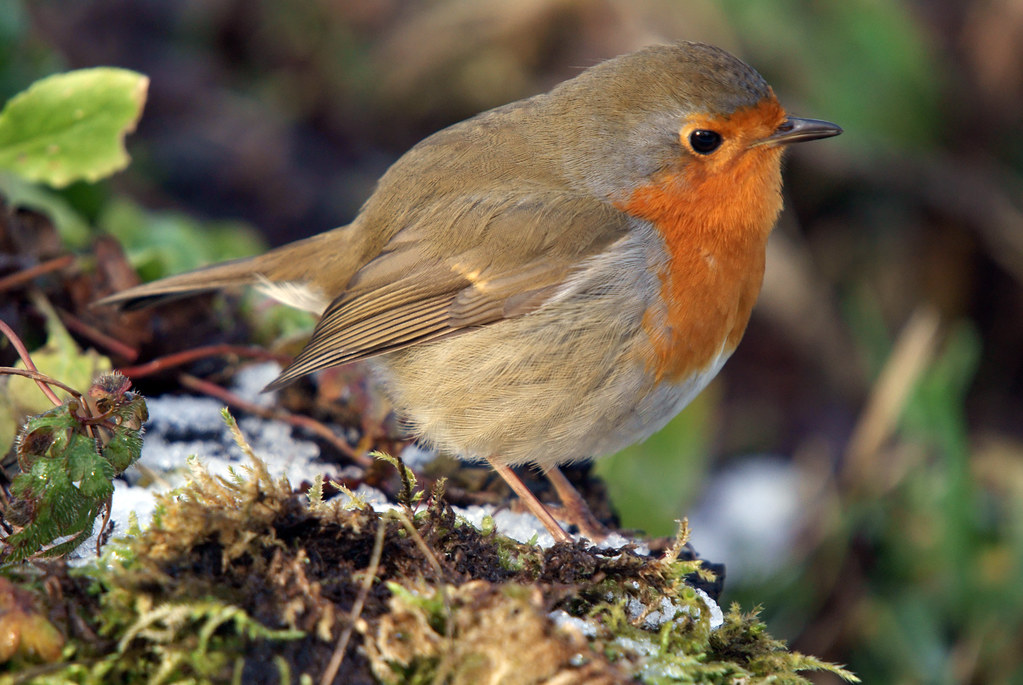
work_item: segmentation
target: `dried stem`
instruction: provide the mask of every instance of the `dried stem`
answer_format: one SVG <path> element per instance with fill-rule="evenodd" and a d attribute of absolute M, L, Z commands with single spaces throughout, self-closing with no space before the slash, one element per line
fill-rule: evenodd
<path fill-rule="evenodd" d="M 22 285 L 41 275 L 65 268 L 73 264 L 76 258 L 74 255 L 64 255 L 22 270 L 0 279 L 0 293 Z"/>
<path fill-rule="evenodd" d="M 57 313 L 61 321 L 67 328 L 98 345 L 107 349 L 129 360 L 133 360 L 139 355 L 137 350 L 88 324 L 76 316 L 64 310 L 58 310 Z"/>
<path fill-rule="evenodd" d="M 266 408 L 248 401 L 221 387 L 188 374 L 181 374 L 179 378 L 182 385 L 220 400 L 231 406 L 264 418 L 283 421 L 291 425 L 305 429 L 327 440 L 346 456 L 365 468 L 369 468 L 373 462 L 372 458 L 355 452 L 348 444 L 325 425 L 311 418 L 292 414 L 283 410 Z"/>
<path fill-rule="evenodd" d="M 330 685 L 335 679 L 343 662 L 347 647 L 356 624 L 360 617 L 367 598 L 377 574 L 382 555 L 383 545 L 386 529 L 386 523 L 385 519 L 379 519 L 378 526 L 370 562 L 365 572 L 359 594 L 352 608 L 348 625 L 341 634 L 333 652 L 330 660 L 320 680 L 320 685 Z"/>
<path fill-rule="evenodd" d="M 67 392 L 77 399 L 83 397 L 78 391 L 36 370 L 25 370 L 8 367 L 0 367 L 0 374 L 21 376 L 32 379 L 38 383 L 42 384 L 55 386 Z M 54 401 L 55 395 L 51 391 L 46 395 Z M 54 404 L 59 406 L 61 403 L 58 398 Z"/>
<path fill-rule="evenodd" d="M 196 348 L 158 358 L 147 363 L 129 367 L 120 368 L 119 372 L 126 376 L 133 378 L 139 378 L 157 373 L 201 359 L 221 355 L 230 355 L 274 361 L 285 363 L 291 360 L 288 357 L 271 353 L 256 347 L 248 347 L 225 344 L 219 344 Z"/>
<path fill-rule="evenodd" d="M 15 348 L 23 362 L 30 371 L 37 373 L 40 377 L 30 376 L 27 377 L 33 378 L 45 396 L 48 397 L 55 406 L 59 406 L 62 403 L 47 383 L 52 383 L 67 390 L 66 387 L 39 373 L 22 341 L 13 330 L 13 329 L 0 319 L 0 330 L 10 341 Z M 75 396 L 80 396 L 78 392 L 70 391 L 74 392 Z M 28 375 L 19 373 L 18 375 Z"/>

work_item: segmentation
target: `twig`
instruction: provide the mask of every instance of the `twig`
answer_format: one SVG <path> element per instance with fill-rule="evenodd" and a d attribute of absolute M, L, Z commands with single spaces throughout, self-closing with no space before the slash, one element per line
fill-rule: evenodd
<path fill-rule="evenodd" d="M 405 511 L 398 509 L 393 509 L 390 514 L 397 517 L 432 567 L 437 577 L 437 589 L 442 598 L 445 614 L 445 640 L 450 645 L 453 641 L 454 623 L 451 619 L 452 615 L 451 599 L 448 593 L 442 566 L 436 556 L 422 537 Z M 450 670 L 451 664 L 449 657 L 450 651 L 446 651 L 439 664 L 433 682 L 436 685 L 446 682 L 447 674 Z"/>
<path fill-rule="evenodd" d="M 248 347 L 225 344 L 219 344 L 200 347 L 162 357 L 143 364 L 117 369 L 123 375 L 133 378 L 139 378 L 192 362 L 199 359 L 221 355 L 233 355 L 287 363 L 291 359 L 283 355 L 278 355 L 256 347 Z"/>
<path fill-rule="evenodd" d="M 78 391 L 40 372 L 33 370 L 24 370 L 11 367 L 0 367 L 0 374 L 21 376 L 32 379 L 38 383 L 55 386 L 67 392 L 77 399 L 83 397 Z M 55 405 L 59 406 L 62 403 L 58 400 Z"/>
<path fill-rule="evenodd" d="M 132 361 L 139 355 L 137 350 L 88 324 L 69 312 L 57 309 L 57 313 L 61 321 L 68 329 L 113 352 Z"/>
<path fill-rule="evenodd" d="M 221 387 L 188 374 L 179 375 L 182 385 L 220 400 L 233 407 L 267 419 L 283 421 L 293 426 L 303 428 L 327 440 L 346 456 L 365 468 L 369 468 L 373 463 L 373 459 L 365 455 L 356 453 L 349 445 L 325 425 L 311 418 L 294 414 L 278 409 L 270 409 L 245 400 Z"/>
<path fill-rule="evenodd" d="M 398 518 L 417 546 L 423 553 L 425 557 L 432 567 L 437 575 L 438 583 L 442 584 L 444 580 L 443 569 L 439 561 L 413 524 L 407 513 L 400 509 L 394 509 L 391 513 Z"/>
<path fill-rule="evenodd" d="M 37 277 L 54 271 L 58 271 L 69 266 L 74 263 L 76 257 L 70 254 L 61 256 L 22 270 L 0 279 L 0 292 L 12 289 L 30 281 Z"/>
<path fill-rule="evenodd" d="M 326 668 L 320 680 L 320 685 L 330 685 L 336 677 L 343 662 L 347 647 L 356 624 L 360 617 L 367 598 L 377 574 L 382 555 L 383 544 L 386 530 L 386 522 L 382 517 L 378 522 L 378 526 L 370 563 L 365 572 L 359 594 L 352 608 L 348 625 L 341 634 Z"/>
<path fill-rule="evenodd" d="M 28 370 L 38 373 L 38 370 L 32 361 L 27 349 L 21 340 L 13 330 L 2 320 L 0 320 L 0 330 L 10 341 L 17 351 L 20 357 Z M 48 397 L 55 406 L 59 406 L 61 402 L 57 396 L 47 384 L 47 382 L 40 378 L 29 376 L 33 378 L 45 396 Z M 79 396 L 77 392 L 75 396 Z"/>
<path fill-rule="evenodd" d="M 901 332 L 875 385 L 865 408 L 847 446 L 841 480 L 848 486 L 858 487 L 877 474 L 876 456 L 894 429 L 912 391 L 935 353 L 941 321 L 936 310 L 930 307 L 923 307 L 916 310 Z"/>
<path fill-rule="evenodd" d="M 96 554 L 97 558 L 101 557 L 101 552 L 104 539 L 104 535 L 107 531 L 108 524 L 109 524 L 112 512 L 112 495 L 105 500 L 103 519 L 99 533 L 97 534 L 96 547 Z"/>

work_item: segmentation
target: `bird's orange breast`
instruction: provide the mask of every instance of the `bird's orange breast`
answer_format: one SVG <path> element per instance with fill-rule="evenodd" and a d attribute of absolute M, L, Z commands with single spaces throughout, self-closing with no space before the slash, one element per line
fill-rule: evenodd
<path fill-rule="evenodd" d="M 679 382 L 702 370 L 724 353 L 731 353 L 743 335 L 762 283 L 767 238 L 781 208 L 780 148 L 747 145 L 713 165 L 691 160 L 680 168 L 662 173 L 653 183 L 637 189 L 618 207 L 631 215 L 651 222 L 663 239 L 668 259 L 660 276 L 663 303 L 647 309 L 643 324 L 652 344 L 653 353 L 647 364 L 658 378 Z M 785 116 L 773 97 L 753 108 L 735 113 L 724 124 L 739 134 L 754 129 L 773 130 Z"/>

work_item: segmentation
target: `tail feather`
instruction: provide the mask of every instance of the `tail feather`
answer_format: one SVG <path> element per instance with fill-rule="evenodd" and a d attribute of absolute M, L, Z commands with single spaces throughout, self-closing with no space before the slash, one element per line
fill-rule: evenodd
<path fill-rule="evenodd" d="M 98 300 L 94 305 L 101 306 L 113 305 L 123 310 L 134 310 L 212 290 L 252 285 L 265 286 L 268 294 L 291 306 L 320 313 L 333 296 L 339 294 L 362 263 L 362 255 L 366 253 L 365 243 L 376 240 L 372 233 L 357 231 L 354 223 L 330 231 L 284 245 L 262 255 L 220 263 L 134 287 Z M 317 276 L 315 286 L 311 283 L 314 272 Z M 311 263 L 319 266 L 315 269 L 309 268 Z"/>
<path fill-rule="evenodd" d="M 95 301 L 94 306 L 113 306 L 126 311 L 136 310 L 205 292 L 231 287 L 250 285 L 258 282 L 256 258 L 244 258 L 213 265 L 130 288 Z"/>

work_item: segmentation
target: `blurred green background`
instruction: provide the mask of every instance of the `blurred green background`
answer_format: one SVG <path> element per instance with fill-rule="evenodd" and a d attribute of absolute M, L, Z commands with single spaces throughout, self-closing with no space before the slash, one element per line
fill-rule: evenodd
<path fill-rule="evenodd" d="M 116 65 L 142 71 L 152 79 L 149 102 L 129 145 L 134 161 L 127 171 L 102 185 L 75 185 L 60 194 L 91 227 L 136 229 L 154 245 L 173 235 L 173 224 L 247 222 L 275 245 L 346 223 L 388 165 L 422 136 L 479 111 L 546 89 L 597 61 L 657 41 L 685 38 L 720 44 L 761 70 L 791 113 L 839 122 L 844 136 L 792 150 L 786 169 L 786 210 L 771 245 L 764 291 L 744 342 L 713 386 L 664 433 L 599 465 L 626 526 L 669 535 L 674 519 L 693 512 L 698 549 L 702 524 L 719 537 L 714 559 L 733 570 L 724 599 L 762 605 L 771 630 L 800 650 L 848 665 L 868 683 L 1023 683 L 1023 2 L 1016 0 L 934 0 L 930 2 L 697 0 L 523 0 L 519 2 L 363 0 L 9 1 L 0 4 L 0 97 L 6 99 L 46 73 L 87 66 Z M 186 248 L 148 269 L 178 271 L 205 255 Z M 746 515 L 746 523 L 723 520 L 726 508 Z M 220 236 L 237 224 L 216 224 Z"/>

